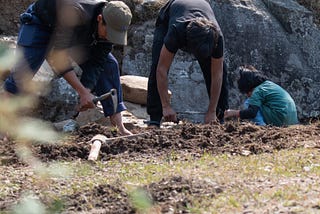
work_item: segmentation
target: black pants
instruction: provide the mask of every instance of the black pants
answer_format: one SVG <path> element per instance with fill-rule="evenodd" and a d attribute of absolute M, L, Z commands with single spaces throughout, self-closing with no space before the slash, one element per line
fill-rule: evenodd
<path fill-rule="evenodd" d="M 152 51 L 152 63 L 148 81 L 147 109 L 147 112 L 150 116 L 150 120 L 160 122 L 162 118 L 162 106 L 160 97 L 158 91 L 157 87 L 156 72 L 161 50 L 163 43 L 164 38 L 167 32 L 167 26 L 161 24 L 156 27 L 154 34 L 153 44 Z M 223 65 L 223 79 L 221 91 L 217 107 L 217 116 L 220 121 L 223 120 L 223 112 L 229 108 L 228 103 L 228 92 L 227 69 L 225 62 Z M 200 65 L 203 74 L 205 79 L 206 87 L 209 97 L 210 97 L 211 79 L 211 59 L 210 57 L 206 59 L 197 59 Z"/>

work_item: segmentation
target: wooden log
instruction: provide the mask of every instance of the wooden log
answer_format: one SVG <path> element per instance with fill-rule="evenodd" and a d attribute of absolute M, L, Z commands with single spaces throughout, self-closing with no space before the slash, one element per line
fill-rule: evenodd
<path fill-rule="evenodd" d="M 99 154 L 102 143 L 105 143 L 110 142 L 114 140 L 123 139 L 133 139 L 138 137 L 143 136 L 149 133 L 150 132 L 146 132 L 144 133 L 135 134 L 131 135 L 123 136 L 118 137 L 108 138 L 106 136 L 99 134 L 94 136 L 90 141 L 91 145 L 91 149 L 89 155 L 88 160 L 95 161 L 98 159 Z"/>
<path fill-rule="evenodd" d="M 92 143 L 91 148 L 89 155 L 88 160 L 94 161 L 98 159 L 99 152 L 101 147 L 101 142 L 100 140 L 96 140 Z"/>
<path fill-rule="evenodd" d="M 108 138 L 106 136 L 99 134 L 97 135 L 96 135 L 92 138 L 90 142 L 91 142 L 91 149 L 89 155 L 88 160 L 94 161 L 98 159 L 98 157 L 100 150 L 102 142 L 106 142 L 104 141 Z"/>

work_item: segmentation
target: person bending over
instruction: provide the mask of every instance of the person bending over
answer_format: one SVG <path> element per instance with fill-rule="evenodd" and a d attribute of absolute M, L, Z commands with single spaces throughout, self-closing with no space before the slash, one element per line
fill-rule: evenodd
<path fill-rule="evenodd" d="M 95 106 L 92 100 L 94 97 L 93 92 L 98 96 L 110 91 L 111 88 L 116 88 L 118 93 L 118 107 L 115 114 L 113 111 L 113 104 L 110 99 L 101 102 L 105 117 L 110 116 L 112 123 L 118 127 L 121 134 L 125 135 L 132 134 L 123 126 L 121 112 L 126 109 L 122 100 L 122 92 L 120 83 L 118 62 L 111 53 L 113 44 L 126 45 L 127 41 L 127 30 L 130 24 L 132 16 L 130 9 L 126 4 L 120 1 L 115 1 L 107 2 L 103 0 L 39 0 L 29 6 L 27 10 L 20 16 L 21 26 L 18 37 L 17 48 L 22 54 L 22 56 L 13 67 L 9 76 L 6 80 L 4 85 L 5 91 L 11 94 L 19 94 L 27 93 L 26 87 L 45 59 L 46 59 L 56 73 L 64 78 L 77 92 L 80 98 L 80 111 L 84 111 Z M 76 62 L 83 71 L 80 81 L 77 77 L 72 67 L 72 62 Z"/>
<path fill-rule="evenodd" d="M 160 126 L 162 118 L 166 121 L 177 122 L 177 117 L 176 113 L 170 104 L 168 92 L 168 73 L 176 52 L 180 49 L 194 55 L 199 63 L 205 80 L 207 92 L 210 98 L 208 107 L 205 115 L 204 122 L 209 123 L 216 120 L 217 116 L 222 122 L 224 110 L 228 109 L 227 71 L 224 62 L 224 42 L 223 35 L 210 5 L 206 0 L 169 0 L 161 9 L 156 22 L 156 28 L 154 34 L 152 53 L 152 61 L 151 70 L 148 81 L 147 111 L 150 116 L 150 125 Z"/>

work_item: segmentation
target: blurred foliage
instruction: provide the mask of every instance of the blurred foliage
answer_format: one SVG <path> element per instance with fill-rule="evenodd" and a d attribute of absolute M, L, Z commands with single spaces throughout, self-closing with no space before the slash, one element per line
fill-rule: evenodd
<path fill-rule="evenodd" d="M 130 197 L 131 201 L 133 205 L 138 211 L 140 213 L 149 213 L 149 211 L 152 207 L 152 201 L 151 196 L 148 196 L 147 192 L 144 190 L 140 188 L 138 188 L 131 192 Z"/>
<path fill-rule="evenodd" d="M 1 43 L 0 44 L 0 77 L 2 76 L 4 72 L 8 71 L 14 63 L 16 58 L 15 55 L 14 50 L 9 48 L 5 45 Z"/>
<path fill-rule="evenodd" d="M 17 205 L 14 206 L 12 210 L 14 214 L 37 214 L 46 213 L 45 210 L 46 210 L 45 207 L 36 196 L 32 194 L 27 194 L 29 195 L 22 196 L 22 197 Z"/>
<path fill-rule="evenodd" d="M 8 95 L 2 88 L 0 91 L 0 140 L 7 140 L 16 142 L 16 154 L 22 161 L 31 166 L 38 180 L 37 185 L 40 190 L 48 186 L 51 178 L 71 176 L 71 168 L 64 167 L 58 163 L 50 164 L 41 162 L 32 152 L 32 145 L 36 143 L 55 143 L 59 142 L 62 136 L 56 132 L 50 124 L 42 120 L 30 117 L 27 116 L 37 104 L 37 99 L 36 92 L 41 89 L 29 85 L 23 86 L 29 92 L 21 95 Z M 17 214 L 24 213 L 46 213 L 47 208 L 45 206 L 33 193 L 29 193 L 21 197 L 20 201 L 12 208 L 12 212 Z M 15 51 L 1 44 L 0 45 L 0 79 L 4 79 L 4 77 L 15 62 L 18 57 L 19 53 L 13 53 Z M 58 203 L 47 209 L 52 210 L 61 210 L 61 204 L 57 202 Z"/>

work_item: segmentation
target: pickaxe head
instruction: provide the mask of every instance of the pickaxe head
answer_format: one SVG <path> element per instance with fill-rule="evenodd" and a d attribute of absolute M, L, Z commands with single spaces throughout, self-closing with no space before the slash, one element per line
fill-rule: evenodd
<path fill-rule="evenodd" d="M 98 97 L 95 97 L 93 100 L 94 103 L 98 103 L 96 102 L 101 101 L 108 98 L 109 97 L 111 97 L 113 104 L 114 109 L 114 113 L 116 113 L 117 109 L 118 101 L 117 90 L 115 89 L 111 89 L 110 91 Z"/>

